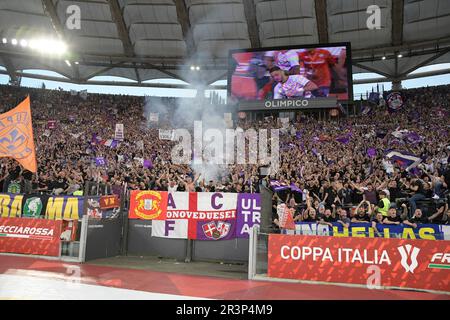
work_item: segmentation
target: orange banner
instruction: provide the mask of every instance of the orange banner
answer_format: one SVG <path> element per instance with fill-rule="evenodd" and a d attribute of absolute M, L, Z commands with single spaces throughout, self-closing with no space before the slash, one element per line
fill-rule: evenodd
<path fill-rule="evenodd" d="M 26 169 L 34 173 L 37 171 L 37 165 L 36 160 L 34 139 L 32 127 L 32 119 L 30 105 L 30 98 L 28 97 L 15 108 L 7 112 L 0 115 L 0 157 L 9 157 L 16 160 Z"/>
<path fill-rule="evenodd" d="M 339 283 L 348 283 L 364 285 L 370 288 L 391 287 L 423 289 L 450 292 L 450 241 L 415 240 L 403 239 L 365 238 L 291 235 L 271 234 L 269 238 L 268 271 L 268 277 Z"/>
<path fill-rule="evenodd" d="M 120 203 L 119 199 L 117 195 L 109 195 L 105 196 L 101 196 L 100 199 L 100 209 L 109 209 L 116 208 L 120 207 Z"/>
<path fill-rule="evenodd" d="M 130 192 L 130 201 L 129 218 L 132 219 L 157 220 L 166 220 L 168 198 L 168 193 L 163 191 L 144 191 L 134 190 Z"/>

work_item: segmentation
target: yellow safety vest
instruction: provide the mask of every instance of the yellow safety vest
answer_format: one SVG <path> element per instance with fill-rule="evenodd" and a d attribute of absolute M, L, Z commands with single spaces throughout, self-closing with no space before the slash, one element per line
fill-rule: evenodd
<path fill-rule="evenodd" d="M 388 211 L 390 207 L 390 200 L 386 198 L 382 198 L 383 206 L 382 208 L 378 208 L 378 210 L 383 216 L 387 216 L 388 215 Z"/>

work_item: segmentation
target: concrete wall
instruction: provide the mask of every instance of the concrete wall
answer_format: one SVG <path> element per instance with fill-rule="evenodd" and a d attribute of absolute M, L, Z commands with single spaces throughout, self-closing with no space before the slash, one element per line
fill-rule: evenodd
<path fill-rule="evenodd" d="M 197 261 L 211 261 L 234 262 L 248 262 L 248 256 L 249 244 L 248 239 L 233 239 L 235 240 L 213 241 L 193 241 L 193 249 L 192 260 Z"/>

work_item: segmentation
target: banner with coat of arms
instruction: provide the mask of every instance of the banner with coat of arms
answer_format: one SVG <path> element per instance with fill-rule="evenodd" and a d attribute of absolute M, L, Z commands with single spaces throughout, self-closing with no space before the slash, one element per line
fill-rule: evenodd
<path fill-rule="evenodd" d="M 30 104 L 30 97 L 26 97 L 18 106 L 11 110 L 0 115 L 0 124 L 1 128 L 0 133 L 0 158 L 12 158 L 19 162 L 24 168 L 34 173 L 37 173 L 37 163 L 32 124 L 32 118 Z"/>
<path fill-rule="evenodd" d="M 401 92 L 392 92 L 387 95 L 385 99 L 389 109 L 392 111 L 396 111 L 401 109 L 403 107 L 405 100 L 405 99 Z"/>
<path fill-rule="evenodd" d="M 201 240 L 228 240 L 238 238 L 248 238 L 251 226 L 260 224 L 261 202 L 259 194 L 215 193 L 175 192 L 171 193 L 160 191 L 141 191 L 133 190 L 130 195 L 130 204 L 129 219 L 137 219 L 152 220 L 152 236 L 156 237 Z"/>

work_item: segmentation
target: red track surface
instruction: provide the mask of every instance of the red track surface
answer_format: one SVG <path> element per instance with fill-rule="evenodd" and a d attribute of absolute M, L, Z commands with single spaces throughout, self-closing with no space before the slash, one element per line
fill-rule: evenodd
<path fill-rule="evenodd" d="M 306 299 L 317 299 L 321 300 L 334 299 L 348 299 L 353 300 L 364 299 L 424 299 L 428 300 L 435 299 L 441 299 L 450 300 L 450 295 L 442 295 L 418 292 L 391 290 L 372 290 L 360 288 L 353 288 L 330 285 L 323 285 L 254 281 L 226 279 L 214 277 L 195 276 L 130 269 L 99 266 L 71 263 L 26 257 L 6 256 L 0 256 L 0 274 L 25 275 L 61 278 L 67 277 L 67 281 L 71 281 L 67 266 L 72 265 L 79 266 L 81 270 L 80 283 L 159 293 L 181 295 L 214 299 L 264 300 L 289 299 L 299 300 Z M 42 273 L 36 274 L 35 270 Z"/>

